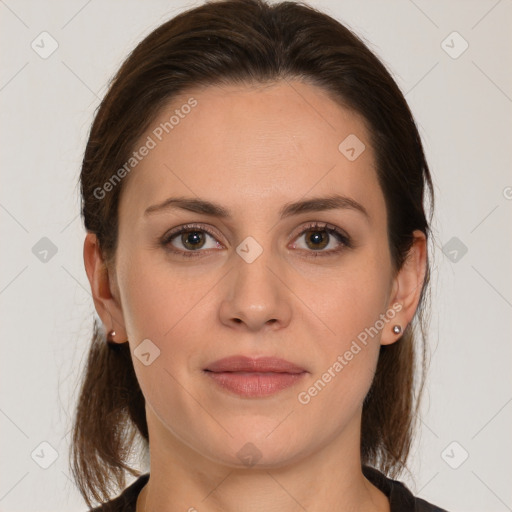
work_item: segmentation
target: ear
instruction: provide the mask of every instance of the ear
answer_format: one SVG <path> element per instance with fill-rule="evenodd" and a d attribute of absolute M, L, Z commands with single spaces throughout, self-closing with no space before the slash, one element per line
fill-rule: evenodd
<path fill-rule="evenodd" d="M 127 337 L 121 305 L 115 294 L 119 295 L 117 290 L 113 290 L 115 283 L 115 276 L 110 276 L 107 266 L 103 258 L 96 235 L 89 232 L 86 236 L 84 243 L 84 249 L 83 253 L 86 272 L 88 277 L 96 310 L 101 319 L 103 324 L 108 332 L 114 330 L 116 334 L 110 340 L 118 343 L 123 343 L 127 341 Z"/>
<path fill-rule="evenodd" d="M 396 314 L 383 331 L 381 338 L 381 344 L 386 345 L 391 344 L 398 340 L 412 320 L 417 308 L 426 274 L 427 264 L 427 242 L 425 234 L 418 229 L 413 232 L 414 241 L 401 268 L 393 279 L 392 290 L 388 306 L 388 310 L 394 310 Z M 393 326 L 398 325 L 403 329 L 398 335 L 393 332 Z"/>

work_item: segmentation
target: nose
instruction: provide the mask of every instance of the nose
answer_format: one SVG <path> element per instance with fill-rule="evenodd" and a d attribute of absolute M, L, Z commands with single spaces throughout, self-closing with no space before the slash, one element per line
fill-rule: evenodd
<path fill-rule="evenodd" d="M 224 294 L 220 307 L 219 314 L 222 323 L 232 328 L 254 332 L 267 329 L 280 329 L 285 327 L 290 323 L 292 311 L 290 290 L 286 285 L 283 269 L 278 267 L 278 261 L 272 261 L 269 251 L 264 251 L 255 261 L 248 263 L 235 254 L 234 268 L 228 273 L 224 283 Z"/>

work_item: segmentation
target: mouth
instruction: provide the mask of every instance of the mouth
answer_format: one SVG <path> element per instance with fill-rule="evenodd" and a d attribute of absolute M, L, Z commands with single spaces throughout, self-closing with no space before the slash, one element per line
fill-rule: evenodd
<path fill-rule="evenodd" d="M 305 369 L 283 359 L 268 357 L 252 358 L 244 356 L 234 356 L 216 361 L 204 369 L 205 374 L 215 382 L 222 389 L 243 397 L 252 398 L 270 396 L 294 385 L 308 373 Z"/>

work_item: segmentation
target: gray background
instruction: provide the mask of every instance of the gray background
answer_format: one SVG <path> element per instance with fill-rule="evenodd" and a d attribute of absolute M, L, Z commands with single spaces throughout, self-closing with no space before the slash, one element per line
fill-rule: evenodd
<path fill-rule="evenodd" d="M 451 511 L 512 511 L 511 480 L 512 443 L 511 328 L 512 297 L 511 266 L 512 175 L 511 170 L 512 116 L 512 1 L 351 1 L 317 0 L 310 2 L 354 29 L 384 61 L 404 92 L 418 122 L 436 185 L 437 205 L 430 341 L 432 360 L 424 401 L 421 427 L 410 461 L 411 474 L 401 478 L 415 493 Z M 0 169 L 1 176 L 0 205 L 1 246 L 0 291 L 2 356 L 0 360 L 0 511 L 80 511 L 86 509 L 70 477 L 67 463 L 70 424 L 78 377 L 90 337 L 93 308 L 82 259 L 83 230 L 78 213 L 77 179 L 85 142 L 95 108 L 106 91 L 106 83 L 135 44 L 158 25 L 193 3 L 182 1 L 0 1 L 1 76 L 0 81 L 1 136 Z M 52 50 L 52 38 L 59 46 L 49 57 L 45 52 Z"/>

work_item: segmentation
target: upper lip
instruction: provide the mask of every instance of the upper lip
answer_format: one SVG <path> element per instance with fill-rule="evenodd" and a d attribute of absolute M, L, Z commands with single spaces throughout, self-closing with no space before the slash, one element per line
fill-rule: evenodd
<path fill-rule="evenodd" d="M 220 359 L 208 365 L 205 370 L 213 372 L 265 372 L 288 373 L 304 373 L 306 370 L 284 359 L 273 357 L 261 357 L 255 358 L 238 355 Z"/>

